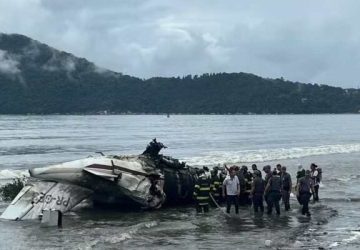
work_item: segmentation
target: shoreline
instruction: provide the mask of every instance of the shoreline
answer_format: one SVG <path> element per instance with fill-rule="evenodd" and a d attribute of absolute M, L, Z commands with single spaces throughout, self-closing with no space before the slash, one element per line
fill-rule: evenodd
<path fill-rule="evenodd" d="M 299 115 L 300 116 L 326 115 L 360 115 L 360 111 L 359 113 L 265 113 L 267 114 L 261 113 L 105 113 L 107 114 L 101 113 L 58 113 L 40 114 L 34 113 L 18 114 L 6 113 L 0 114 L 0 116 L 170 116 L 168 117 L 175 116 L 285 116 L 290 115 L 295 116 Z"/>

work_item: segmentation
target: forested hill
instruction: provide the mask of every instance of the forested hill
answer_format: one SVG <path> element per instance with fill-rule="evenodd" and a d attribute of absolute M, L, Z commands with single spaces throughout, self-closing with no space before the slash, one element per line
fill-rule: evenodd
<path fill-rule="evenodd" d="M 54 114 L 97 113 L 105 110 L 109 113 L 176 113 L 201 114 L 255 113 L 259 114 L 278 113 L 358 113 L 360 109 L 360 90 L 354 89 L 344 89 L 323 85 L 296 83 L 279 79 L 266 79 L 251 74 L 241 73 L 232 73 L 206 74 L 199 76 L 192 76 L 168 78 L 153 78 L 144 80 L 99 68 L 89 61 L 55 49 L 24 36 L 0 34 L 0 114 Z"/>

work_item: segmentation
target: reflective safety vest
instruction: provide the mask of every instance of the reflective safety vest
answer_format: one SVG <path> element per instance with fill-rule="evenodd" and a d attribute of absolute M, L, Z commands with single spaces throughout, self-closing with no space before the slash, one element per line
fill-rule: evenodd
<path fill-rule="evenodd" d="M 201 205 L 207 205 L 209 204 L 210 196 L 209 196 L 211 184 L 210 186 L 210 180 L 204 175 L 202 176 L 200 176 L 194 188 L 194 197 L 198 204 Z"/>
<path fill-rule="evenodd" d="M 214 197 L 215 198 L 219 198 L 221 196 L 222 188 L 222 182 L 221 184 L 220 179 L 217 175 L 212 177 L 211 178 L 211 190 L 212 194 Z"/>

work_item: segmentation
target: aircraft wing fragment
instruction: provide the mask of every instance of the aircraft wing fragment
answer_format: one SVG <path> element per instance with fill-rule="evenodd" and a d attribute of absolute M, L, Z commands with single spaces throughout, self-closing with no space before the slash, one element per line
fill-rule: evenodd
<path fill-rule="evenodd" d="M 50 209 L 58 210 L 64 213 L 66 213 L 86 198 L 92 194 L 91 190 L 74 185 L 55 182 L 36 181 L 27 184 L 19 193 L 3 213 L 0 217 L 1 219 L 16 220 L 20 220 L 37 219 L 41 215 L 43 210 Z"/>

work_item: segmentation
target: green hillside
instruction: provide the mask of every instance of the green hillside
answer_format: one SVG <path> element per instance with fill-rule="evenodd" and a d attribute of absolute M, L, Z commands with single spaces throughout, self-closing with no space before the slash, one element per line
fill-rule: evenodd
<path fill-rule="evenodd" d="M 172 78 L 153 78 L 145 80 L 102 69 L 83 58 L 78 58 L 71 54 L 62 52 L 24 36 L 15 34 L 0 34 L 0 114 L 54 114 L 96 113 L 106 110 L 111 113 L 173 113 L 202 114 L 255 113 L 260 114 L 279 113 L 357 113 L 360 109 L 360 91 L 356 89 L 345 89 L 324 85 L 296 83 L 279 79 L 265 79 L 252 74 L 242 73 L 222 73 Z"/>

